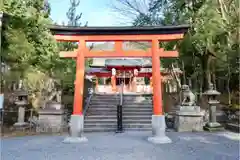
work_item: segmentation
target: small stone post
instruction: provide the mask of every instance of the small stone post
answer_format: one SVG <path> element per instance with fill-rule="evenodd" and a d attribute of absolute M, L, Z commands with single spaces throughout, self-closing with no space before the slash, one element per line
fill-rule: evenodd
<path fill-rule="evenodd" d="M 218 102 L 220 101 L 216 100 L 216 98 L 219 94 L 220 96 L 220 92 L 218 92 L 218 91 L 214 89 L 213 84 L 210 84 L 209 90 L 208 90 L 202 94 L 205 95 L 208 97 L 209 111 L 209 123 L 208 121 L 204 127 L 204 130 L 211 131 L 219 131 L 224 130 L 223 126 L 219 123 L 216 120 L 216 105 L 220 103 Z"/>
<path fill-rule="evenodd" d="M 28 103 L 27 99 L 28 95 L 26 91 L 22 90 L 18 90 L 17 92 L 16 90 L 16 94 L 18 99 L 15 103 L 18 108 L 18 123 L 17 121 L 14 125 L 14 127 L 19 128 L 23 128 L 27 126 L 29 124 L 24 121 L 25 115 L 25 107 Z"/>

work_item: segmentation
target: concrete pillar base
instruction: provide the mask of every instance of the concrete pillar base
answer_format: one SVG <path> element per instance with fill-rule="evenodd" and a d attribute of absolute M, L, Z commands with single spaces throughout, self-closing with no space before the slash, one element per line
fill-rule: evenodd
<path fill-rule="evenodd" d="M 148 141 L 155 144 L 163 144 L 172 143 L 171 139 L 169 137 L 165 136 L 159 137 L 161 136 L 157 137 L 158 136 L 154 137 L 150 137 L 149 136 Z"/>
<path fill-rule="evenodd" d="M 63 142 L 64 143 L 81 143 L 88 142 L 88 139 L 85 137 L 74 137 L 68 136 L 70 137 L 66 137 Z"/>
<path fill-rule="evenodd" d="M 71 115 L 70 124 L 70 133 L 69 137 L 66 137 L 63 142 L 66 143 L 78 143 L 87 142 L 88 140 L 87 138 L 83 136 L 84 126 L 84 116 L 82 115 Z"/>
<path fill-rule="evenodd" d="M 159 144 L 171 143 L 172 142 L 170 138 L 165 135 L 166 124 L 165 123 L 165 116 L 163 115 L 152 115 L 152 132 L 153 136 L 148 138 L 148 141 L 152 143 Z"/>
<path fill-rule="evenodd" d="M 18 123 L 14 123 L 13 127 L 14 125 L 15 128 L 22 129 L 30 125 L 28 124 L 30 123 L 22 122 L 16 122 Z"/>
<path fill-rule="evenodd" d="M 212 132 L 215 131 L 224 131 L 224 128 L 220 123 L 216 122 L 208 122 L 203 128 L 204 130 Z"/>

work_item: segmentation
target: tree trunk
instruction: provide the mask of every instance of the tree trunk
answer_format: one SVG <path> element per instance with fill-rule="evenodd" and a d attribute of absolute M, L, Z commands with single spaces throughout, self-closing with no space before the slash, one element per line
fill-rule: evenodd
<path fill-rule="evenodd" d="M 230 66 L 229 62 L 230 64 L 228 53 L 227 55 L 227 60 L 228 66 L 227 64 L 228 71 L 227 76 L 228 74 L 227 79 L 227 86 L 228 100 L 228 105 L 231 105 L 231 98 L 232 100 L 231 95 L 230 85 L 231 75 L 231 71 Z"/>
<path fill-rule="evenodd" d="M 211 66 L 212 70 L 211 75 L 212 82 L 214 86 L 215 90 L 217 88 L 216 77 L 216 68 L 214 64 L 216 63 L 213 63 L 211 64 L 212 68 Z"/>
<path fill-rule="evenodd" d="M 211 57 L 207 54 L 203 55 L 200 59 L 201 59 L 202 66 L 203 78 L 203 91 L 205 91 L 209 89 L 209 85 L 211 82 L 210 71 L 210 67 Z"/>
<path fill-rule="evenodd" d="M 183 84 L 187 84 L 186 81 L 186 77 L 185 66 L 183 61 L 180 62 L 182 62 L 181 66 L 182 65 L 183 79 Z"/>

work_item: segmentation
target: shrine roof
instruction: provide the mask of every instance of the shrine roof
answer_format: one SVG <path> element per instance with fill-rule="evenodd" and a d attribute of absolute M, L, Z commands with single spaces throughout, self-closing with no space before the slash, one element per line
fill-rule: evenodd
<path fill-rule="evenodd" d="M 53 25 L 49 27 L 50 31 L 55 35 L 148 35 L 167 34 L 173 34 L 184 33 L 188 31 L 189 25 L 166 26 L 144 26 L 138 27 L 134 26 L 114 27 L 81 27 L 67 26 Z"/>
<path fill-rule="evenodd" d="M 105 66 L 143 66 L 143 63 L 141 59 L 106 59 L 105 64 Z"/>
<path fill-rule="evenodd" d="M 104 63 L 102 64 L 98 64 L 96 63 L 91 66 L 91 67 L 96 68 L 100 68 L 110 66 L 114 66 L 123 67 L 121 66 L 129 67 L 134 66 L 132 67 L 137 66 L 143 68 L 150 68 L 152 67 L 151 60 L 147 59 L 137 59 L 126 58 L 122 59 L 104 59 Z"/>
<path fill-rule="evenodd" d="M 111 73 L 111 71 L 105 68 L 87 68 L 85 71 L 85 73 L 88 73 L 86 74 L 91 73 Z M 138 72 L 141 73 L 152 73 L 152 69 L 150 68 L 143 69 L 143 68 Z M 170 72 L 170 70 L 166 68 L 160 68 L 160 70 L 162 73 L 166 73 Z M 175 68 L 174 71 L 174 72 L 178 73 L 182 73 L 182 72 L 179 68 Z"/>
<path fill-rule="evenodd" d="M 85 68 L 85 73 L 109 73 L 110 71 L 105 68 L 87 68 L 86 70 Z"/>

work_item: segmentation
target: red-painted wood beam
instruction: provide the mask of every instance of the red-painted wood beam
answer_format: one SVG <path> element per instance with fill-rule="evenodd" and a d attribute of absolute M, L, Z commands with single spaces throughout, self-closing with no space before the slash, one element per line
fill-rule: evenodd
<path fill-rule="evenodd" d="M 163 57 L 164 59 L 164 57 L 168 58 L 173 57 L 179 57 L 179 52 L 177 51 L 165 51 L 158 53 L 160 54 L 159 57 Z"/>
<path fill-rule="evenodd" d="M 151 55 L 151 53 L 150 52 L 142 51 L 138 51 L 132 50 L 134 51 L 124 51 L 120 52 L 112 51 L 94 51 L 86 53 L 85 52 L 85 57 L 88 58 L 96 57 L 97 58 L 118 57 L 150 57 Z"/>
<path fill-rule="evenodd" d="M 161 82 L 162 78 L 160 72 L 160 61 L 158 53 L 159 45 L 159 41 L 157 39 L 153 39 L 155 40 L 152 40 L 152 71 L 153 89 L 153 114 L 156 115 L 161 115 L 163 114 L 163 110 L 162 105 L 163 107 L 162 98 L 162 91 Z"/>
<path fill-rule="evenodd" d="M 122 52 L 123 50 L 123 41 L 115 41 L 114 47 L 116 52 Z"/>
<path fill-rule="evenodd" d="M 79 43 L 78 48 L 78 54 L 79 54 L 76 59 L 76 74 L 74 98 L 73 115 L 82 115 L 83 107 L 83 96 L 84 78 L 84 72 L 85 68 L 84 59 L 84 52 L 86 49 L 86 42 L 83 40 L 82 39 Z"/>
<path fill-rule="evenodd" d="M 97 58 L 114 57 L 151 57 L 152 55 L 153 54 L 149 51 L 138 51 L 134 50 L 132 51 L 124 51 L 120 52 L 112 51 L 86 51 L 86 53 L 84 55 L 85 58 Z M 164 51 L 161 49 L 159 49 L 158 54 L 159 57 L 178 57 L 178 51 Z M 73 51 L 64 51 L 59 53 L 60 57 L 65 58 L 75 58 L 77 56 L 77 52 Z"/>
<path fill-rule="evenodd" d="M 91 41 L 91 42 L 96 41 L 150 41 L 153 39 L 155 39 L 161 41 L 166 41 L 179 40 L 183 38 L 184 34 L 162 34 L 160 35 L 91 35 L 87 36 L 65 35 L 54 35 L 54 38 L 58 41 L 79 42 L 77 41 L 81 40 L 85 40 L 86 42 Z"/>
<path fill-rule="evenodd" d="M 76 58 L 78 53 L 75 51 L 61 51 L 59 54 L 60 57 L 65 58 Z"/>

